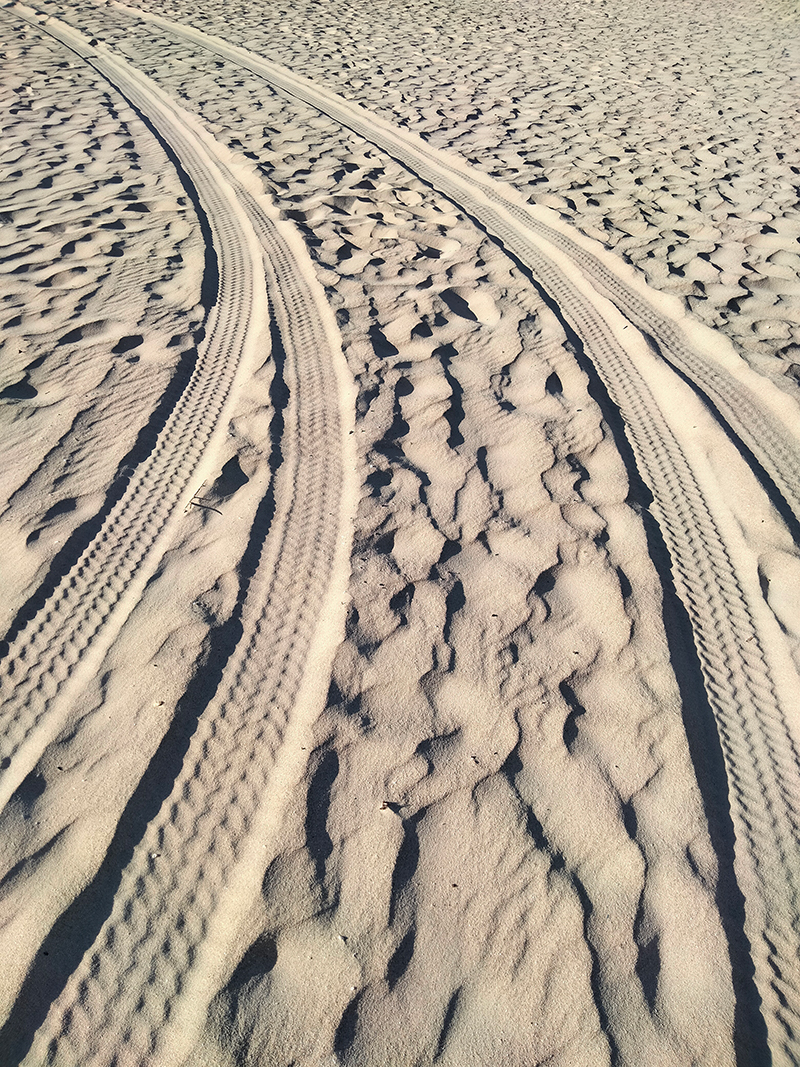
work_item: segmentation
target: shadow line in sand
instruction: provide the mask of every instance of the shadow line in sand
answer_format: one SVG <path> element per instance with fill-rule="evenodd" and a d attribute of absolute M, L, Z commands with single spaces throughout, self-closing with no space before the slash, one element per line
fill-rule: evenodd
<path fill-rule="evenodd" d="M 269 390 L 273 409 L 271 425 L 270 484 L 256 511 L 249 539 L 238 570 L 240 581 L 236 604 L 230 618 L 212 631 L 206 658 L 177 706 L 168 729 L 122 813 L 110 844 L 96 875 L 53 925 L 30 969 L 6 1023 L 0 1031 L 0 1045 L 12 1064 L 20 1063 L 31 1048 L 36 1033 L 83 958 L 95 942 L 111 911 L 123 874 L 147 828 L 171 794 L 199 720 L 219 688 L 226 667 L 243 634 L 242 613 L 251 579 L 256 574 L 275 514 L 275 477 L 283 461 L 281 442 L 284 432 L 284 413 L 290 397 L 283 373 L 286 357 L 276 325 L 271 323 L 272 353 L 276 371 Z M 30 790 L 26 780 L 19 790 Z"/>
<path fill-rule="evenodd" d="M 310 782 L 307 790 L 305 823 L 307 846 L 315 867 L 318 882 L 323 888 L 323 897 L 327 896 L 324 890 L 327 861 L 333 851 L 333 844 L 327 828 L 333 786 L 340 769 L 338 756 L 334 750 L 329 748 L 324 751 L 310 775 Z"/>

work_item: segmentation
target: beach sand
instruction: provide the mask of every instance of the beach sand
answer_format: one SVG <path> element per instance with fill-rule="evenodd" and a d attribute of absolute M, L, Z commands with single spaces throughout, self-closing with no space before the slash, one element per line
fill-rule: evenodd
<path fill-rule="evenodd" d="M 790 2 L 556 1 L 548 5 L 312 0 L 286 5 L 50 2 L 2 8 L 0 270 L 0 696 L 0 1065 L 35 1067 L 483 1067 L 671 1067 L 800 1064 L 800 151 L 798 14 Z"/>

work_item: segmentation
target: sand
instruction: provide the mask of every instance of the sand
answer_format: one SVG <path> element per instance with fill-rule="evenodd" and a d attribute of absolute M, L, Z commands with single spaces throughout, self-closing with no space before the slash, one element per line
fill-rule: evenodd
<path fill-rule="evenodd" d="M 559 2 L 548 5 L 298 3 L 294 5 L 63 3 L 3 8 L 0 269 L 0 558 L 4 641 L 0 646 L 0 1064 L 69 1067 L 376 1067 L 780 1065 L 800 1063 L 800 235 L 796 13 L 789 3 Z"/>

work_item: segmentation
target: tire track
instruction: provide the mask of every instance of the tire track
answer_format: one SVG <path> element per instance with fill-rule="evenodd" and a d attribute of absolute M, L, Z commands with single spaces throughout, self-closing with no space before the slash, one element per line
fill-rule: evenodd
<path fill-rule="evenodd" d="M 673 563 L 675 585 L 690 617 L 710 703 L 716 719 L 728 772 L 733 820 L 737 835 L 736 870 L 746 901 L 746 925 L 773 1053 L 785 1062 L 800 1063 L 800 983 L 797 970 L 800 891 L 800 797 L 797 784 L 800 755 L 787 714 L 796 700 L 786 685 L 780 635 L 763 610 L 758 591 L 742 574 L 742 550 L 731 530 L 732 513 L 708 491 L 708 474 L 701 478 L 699 456 L 682 429 L 681 410 L 671 405 L 658 372 L 664 368 L 640 335 L 620 335 L 627 325 L 619 310 L 657 340 L 668 366 L 677 367 L 696 380 L 731 421 L 796 516 L 800 516 L 795 432 L 774 402 L 769 410 L 744 383 L 708 361 L 689 341 L 685 330 L 627 285 L 605 262 L 562 233 L 540 221 L 491 179 L 476 176 L 464 165 L 302 77 L 215 37 L 137 10 L 135 14 L 264 78 L 271 86 L 319 110 L 393 156 L 471 216 L 530 270 L 575 330 L 623 419 L 638 466 L 655 499 L 652 508 L 661 526 Z M 597 290 L 605 290 L 618 306 L 611 303 Z"/>
<path fill-rule="evenodd" d="M 196 366 L 149 455 L 130 475 L 127 487 L 98 532 L 57 586 L 46 604 L 11 643 L 1 667 L 0 686 L 0 804 L 6 803 L 62 726 L 76 692 L 94 672 L 155 569 L 175 523 L 210 457 L 241 368 L 251 360 L 267 320 L 261 246 L 237 201 L 232 187 L 203 139 L 186 127 L 166 97 L 143 94 L 138 79 L 115 70 L 113 59 L 100 57 L 78 34 L 54 24 L 42 28 L 33 10 L 17 7 L 13 14 L 52 36 L 108 77 L 116 74 L 133 106 L 167 130 L 204 205 L 213 237 L 219 277 L 215 304 L 206 322 L 206 339 L 199 349 Z"/>
<path fill-rule="evenodd" d="M 540 241 L 543 252 L 556 248 L 568 256 L 573 268 L 609 297 L 632 323 L 657 341 L 664 359 L 690 376 L 695 386 L 701 386 L 730 422 L 730 431 L 742 439 L 781 492 L 800 523 L 800 436 L 797 431 L 797 407 L 766 380 L 752 372 L 747 376 L 757 380 L 759 389 L 775 392 L 766 405 L 747 384 L 721 368 L 718 355 L 724 343 L 709 330 L 693 327 L 694 338 L 705 331 L 707 341 L 713 336 L 716 355 L 708 358 L 691 341 L 679 322 L 686 319 L 678 300 L 646 289 L 634 271 L 597 244 L 559 221 L 554 211 L 537 206 L 532 209 L 517 191 L 482 174 L 457 156 L 431 146 L 418 137 L 393 127 L 380 117 L 280 65 L 200 31 L 114 0 L 115 7 L 155 24 L 262 77 L 275 88 L 319 110 L 392 156 L 478 221 L 481 226 L 503 243 L 528 266 L 527 257 Z M 671 315 L 660 312 L 652 297 L 671 311 Z M 730 362 L 731 350 L 724 352 Z"/>
<path fill-rule="evenodd" d="M 290 743 L 314 717 L 327 691 L 330 662 L 344 623 L 352 516 L 357 497 L 349 430 L 354 418 L 354 397 L 337 330 L 300 237 L 221 163 L 226 183 L 260 243 L 271 306 L 285 354 L 285 384 L 289 393 L 275 489 L 275 514 L 242 608 L 243 635 L 224 670 L 220 687 L 202 716 L 170 796 L 147 830 L 121 880 L 109 918 L 39 1030 L 24 1062 L 32 1064 L 96 1065 L 180 1062 L 216 989 L 217 971 L 229 940 L 231 924 L 257 891 L 264 868 L 263 835 L 273 827 L 280 807 L 273 795 L 283 793 L 300 748 Z M 51 20 L 43 28 L 80 53 L 152 120 L 182 159 L 192 139 L 178 124 L 191 121 L 143 76 L 105 50 L 89 51 L 82 36 Z M 236 231 L 222 228 L 231 201 L 221 203 L 220 234 L 232 241 Z M 249 308 L 236 304 L 238 319 L 247 322 Z M 246 292 L 254 289 L 259 272 L 251 271 Z"/>
<path fill-rule="evenodd" d="M 217 990 L 216 969 L 227 944 L 231 918 L 245 913 L 259 886 L 265 864 L 264 841 L 278 814 L 274 797 L 287 794 L 286 769 L 280 765 L 281 746 L 292 749 L 290 738 L 314 717 L 326 694 L 333 647 L 342 627 L 350 544 L 341 531 L 347 517 L 347 472 L 331 453 L 332 439 L 346 431 L 342 413 L 324 402 L 337 392 L 336 368 L 323 357 L 331 350 L 330 331 L 311 319 L 313 292 L 299 292 L 295 288 L 275 311 L 287 352 L 286 383 L 291 397 L 285 415 L 286 441 L 276 489 L 277 510 L 271 530 L 280 531 L 278 551 L 271 550 L 272 532 L 247 594 L 243 620 L 244 635 L 226 669 L 221 689 L 204 713 L 170 797 L 149 827 L 123 877 L 110 917 L 48 1017 L 24 1063 L 76 1065 L 144 1064 L 163 1065 L 180 1062 L 203 1020 L 205 1008 Z M 293 278 L 297 268 L 270 219 L 260 217 L 272 254 L 273 281 L 280 287 Z"/>

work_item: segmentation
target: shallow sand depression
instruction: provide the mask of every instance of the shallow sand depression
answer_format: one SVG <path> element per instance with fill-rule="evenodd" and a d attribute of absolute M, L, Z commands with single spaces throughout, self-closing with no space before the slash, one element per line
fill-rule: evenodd
<path fill-rule="evenodd" d="M 797 16 L 790 5 L 556 0 L 552 5 L 301 2 L 293 5 L 65 3 L 2 8 L 0 203 L 0 614 L 0 1064 L 34 1067 L 483 1067 L 671 1067 L 800 1064 L 800 177 Z"/>

